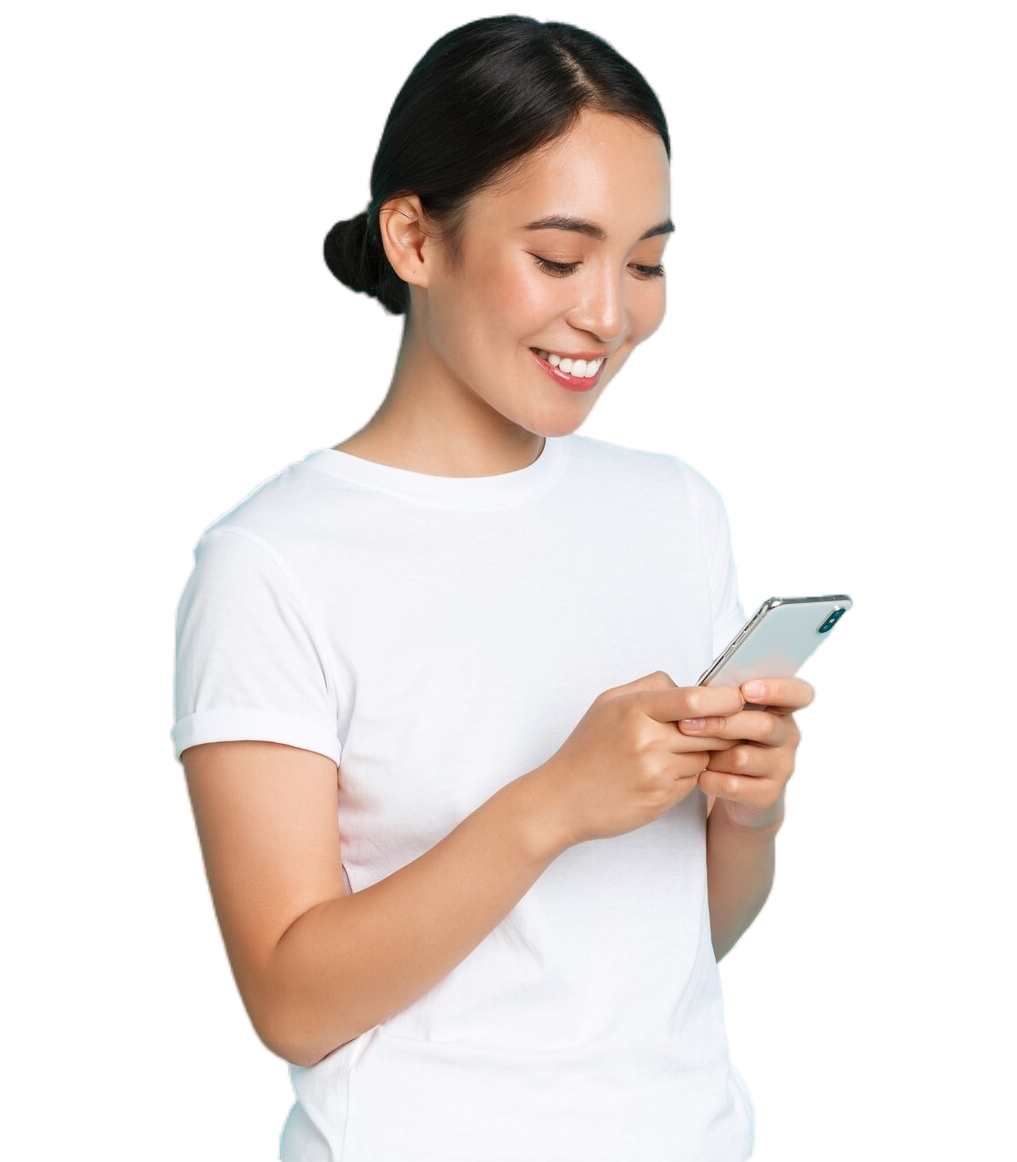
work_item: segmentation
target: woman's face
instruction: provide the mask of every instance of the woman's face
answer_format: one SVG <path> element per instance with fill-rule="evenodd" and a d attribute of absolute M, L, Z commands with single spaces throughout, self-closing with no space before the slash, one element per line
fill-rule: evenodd
<path fill-rule="evenodd" d="M 664 280 L 660 265 L 671 226 L 668 159 L 660 136 L 621 116 L 585 111 L 573 131 L 527 158 L 519 172 L 471 199 L 463 226 L 459 266 L 453 270 L 442 259 L 429 280 L 426 295 L 413 298 L 413 324 L 424 341 L 432 374 L 437 374 L 471 406 L 478 404 L 534 434 L 558 436 L 577 429 L 633 349 L 660 326 L 665 308 Z"/>

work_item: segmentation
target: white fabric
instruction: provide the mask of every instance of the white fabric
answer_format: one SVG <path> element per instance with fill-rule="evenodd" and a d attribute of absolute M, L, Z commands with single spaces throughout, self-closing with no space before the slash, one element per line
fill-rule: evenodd
<path fill-rule="evenodd" d="M 354 892 L 380 880 L 434 845 L 503 784 L 543 763 L 559 748 L 600 691 L 661 669 L 681 685 L 691 684 L 743 623 L 723 506 L 714 488 L 679 459 L 573 435 L 547 438 L 539 459 L 522 470 L 484 478 L 435 477 L 384 466 L 330 449 L 319 449 L 267 480 L 202 534 L 179 609 L 174 747 L 227 739 L 264 739 L 321 752 L 339 762 L 342 859 Z M 289 1066 L 296 1101 L 281 1133 L 282 1162 L 739 1162 L 751 1153 L 754 1114 L 745 1085 L 729 1061 L 719 977 L 710 938 L 705 869 L 705 797 L 697 791 L 655 822 L 622 836 L 583 843 L 560 855 L 507 917 L 445 980 L 404 1011 L 308 1068 Z"/>

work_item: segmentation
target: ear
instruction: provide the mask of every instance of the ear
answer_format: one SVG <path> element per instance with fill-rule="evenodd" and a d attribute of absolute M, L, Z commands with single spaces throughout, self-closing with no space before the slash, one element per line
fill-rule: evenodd
<path fill-rule="evenodd" d="M 392 199 L 381 206 L 379 214 L 379 226 L 382 244 L 389 261 L 398 276 L 407 284 L 428 287 L 430 274 L 435 264 L 435 252 L 432 239 L 426 231 L 426 216 L 417 195 L 407 195 Z"/>

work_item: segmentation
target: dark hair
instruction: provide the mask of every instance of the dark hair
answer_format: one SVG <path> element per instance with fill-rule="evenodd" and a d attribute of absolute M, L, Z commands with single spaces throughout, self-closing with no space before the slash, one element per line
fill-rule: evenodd
<path fill-rule="evenodd" d="M 584 109 L 624 115 L 660 134 L 670 159 L 670 137 L 659 99 L 639 72 L 603 39 L 572 25 L 511 15 L 478 19 L 451 31 L 434 43 L 413 69 L 395 99 L 384 128 L 371 173 L 371 199 L 366 211 L 334 225 L 325 238 L 324 258 L 332 274 L 351 289 L 375 296 L 392 315 L 408 311 L 408 288 L 389 264 L 380 239 L 379 210 L 389 199 L 415 193 L 429 219 L 441 227 L 453 270 L 459 258 L 460 231 L 469 197 L 491 183 L 514 162 L 570 130 Z"/>

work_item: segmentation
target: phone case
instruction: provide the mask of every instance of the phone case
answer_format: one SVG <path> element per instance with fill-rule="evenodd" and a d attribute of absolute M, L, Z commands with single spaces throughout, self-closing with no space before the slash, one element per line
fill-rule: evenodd
<path fill-rule="evenodd" d="M 737 686 L 753 678 L 794 676 L 804 662 L 825 639 L 844 613 L 852 607 L 851 597 L 842 594 L 809 597 L 769 598 L 700 678 L 699 685 L 719 684 Z"/>

